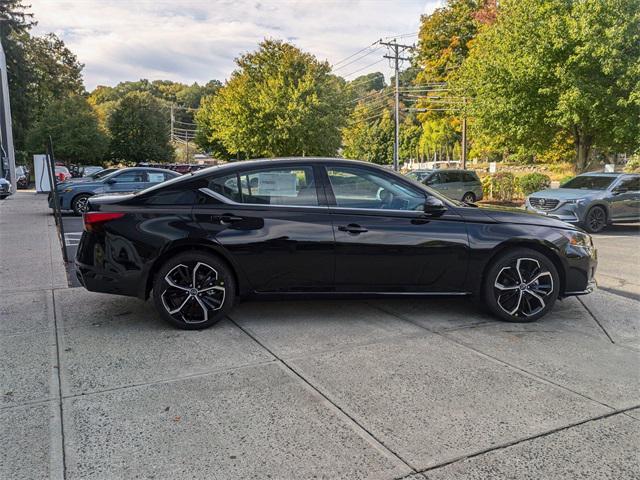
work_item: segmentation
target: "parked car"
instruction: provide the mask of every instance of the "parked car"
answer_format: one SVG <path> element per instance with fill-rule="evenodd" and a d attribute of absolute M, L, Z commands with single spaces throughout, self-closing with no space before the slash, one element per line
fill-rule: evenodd
<path fill-rule="evenodd" d="M 72 210 L 76 215 L 80 215 L 86 211 L 88 198 L 97 195 L 136 192 L 165 181 L 180 176 L 175 172 L 161 169 L 149 168 L 137 168 L 133 167 L 119 170 L 96 180 L 83 182 L 70 182 L 59 185 L 57 192 L 61 210 Z M 53 195 L 49 195 L 49 206 L 53 209 Z"/>
<path fill-rule="evenodd" d="M 134 194 L 90 198 L 84 218 L 84 230 L 76 256 L 77 277 L 87 290 L 147 298 L 151 295 L 162 317 L 179 328 L 196 329 L 211 326 L 229 312 L 238 297 L 291 294 L 322 295 L 478 295 L 496 316 L 506 321 L 527 322 L 540 318 L 550 310 L 557 298 L 588 293 L 593 290 L 596 254 L 589 235 L 565 222 L 519 209 L 490 209 L 449 199 L 433 189 L 380 166 L 351 160 L 299 158 L 236 162 L 183 176 Z"/>
<path fill-rule="evenodd" d="M 20 166 L 22 165 L 16 167 L 15 171 L 16 181 L 16 187 L 19 189 L 24 189 L 28 188 L 30 181 L 30 172 L 26 166 Z"/>
<path fill-rule="evenodd" d="M 99 179 L 105 177 L 110 174 L 120 169 L 117 168 L 106 168 L 108 169 L 103 169 L 90 175 L 77 178 L 68 179 L 65 183 L 81 183 L 98 180 Z"/>
<path fill-rule="evenodd" d="M 55 168 L 55 174 L 58 182 L 63 182 L 68 180 L 72 178 L 71 174 L 67 168 L 68 167 L 56 165 Z"/>
<path fill-rule="evenodd" d="M 88 177 L 103 170 L 104 170 L 104 168 L 100 166 L 85 166 L 81 168 L 82 177 Z"/>
<path fill-rule="evenodd" d="M 5 199 L 10 195 L 11 195 L 11 185 L 9 181 L 7 179 L 0 177 L 0 200 L 4 200 Z"/>
<path fill-rule="evenodd" d="M 565 221 L 582 227 L 589 232 L 594 233 L 602 231 L 608 224 L 620 222 L 634 222 L 640 220 L 640 174 L 592 172 L 579 175 L 567 182 L 557 189 L 549 189 L 533 193 L 526 200 L 526 209 Z"/>
<path fill-rule="evenodd" d="M 437 190 L 448 197 L 468 203 L 473 203 L 483 198 L 483 191 L 481 182 L 475 171 L 469 170 L 441 169 L 439 170 L 418 170 L 407 173 L 408 177 Z"/>

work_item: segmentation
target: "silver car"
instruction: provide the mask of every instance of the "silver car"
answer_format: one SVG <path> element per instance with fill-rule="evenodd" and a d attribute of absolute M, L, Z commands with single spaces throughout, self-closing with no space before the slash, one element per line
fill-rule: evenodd
<path fill-rule="evenodd" d="M 593 172 L 579 175 L 556 189 L 549 189 L 533 193 L 526 200 L 526 209 L 553 217 L 566 222 L 580 225 L 589 232 L 594 233 L 600 232 L 609 224 L 616 222 L 632 222 L 640 220 L 640 174 L 635 174 Z"/>
<path fill-rule="evenodd" d="M 468 203 L 473 203 L 483 198 L 483 191 L 481 182 L 475 171 L 470 170 L 442 169 L 437 170 L 416 170 L 408 173 L 406 176 L 431 187 L 435 189 L 450 198 Z"/>

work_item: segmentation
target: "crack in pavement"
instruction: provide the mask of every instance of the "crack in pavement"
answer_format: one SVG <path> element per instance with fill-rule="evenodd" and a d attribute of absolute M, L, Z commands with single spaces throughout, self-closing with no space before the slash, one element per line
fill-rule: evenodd
<path fill-rule="evenodd" d="M 259 345 L 272 355 L 289 371 L 315 392 L 349 420 L 377 444 L 381 450 L 385 451 L 412 471 L 408 475 L 418 473 L 418 469 L 412 465 L 400 455 L 380 440 L 370 431 L 350 415 L 333 400 L 328 395 L 323 392 L 300 373 L 279 356 L 250 332 L 237 323 L 234 319 L 227 315 L 227 318 L 238 328 Z"/>
<path fill-rule="evenodd" d="M 592 422 L 597 421 L 621 414 L 630 418 L 625 412 L 638 408 L 640 405 L 626 408 L 607 413 L 594 417 L 557 428 L 549 430 L 545 432 L 522 439 L 517 440 L 485 449 L 475 453 L 457 458 L 446 462 L 423 469 L 416 473 L 424 474 L 429 471 L 435 470 L 455 463 L 480 456 L 494 451 L 501 450 L 523 443 L 544 437 L 582 425 Z"/>

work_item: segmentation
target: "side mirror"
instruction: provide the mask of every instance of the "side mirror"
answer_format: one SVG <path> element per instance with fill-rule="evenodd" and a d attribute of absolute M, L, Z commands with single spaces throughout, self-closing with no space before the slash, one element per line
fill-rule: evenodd
<path fill-rule="evenodd" d="M 440 216 L 445 213 L 447 209 L 445 205 L 441 200 L 437 198 L 432 196 L 428 196 L 425 201 L 423 208 L 425 214 L 432 216 Z"/>
<path fill-rule="evenodd" d="M 111 185 L 112 184 L 116 183 L 116 180 L 112 178 L 108 178 L 110 179 L 106 179 L 104 183 L 107 184 Z"/>

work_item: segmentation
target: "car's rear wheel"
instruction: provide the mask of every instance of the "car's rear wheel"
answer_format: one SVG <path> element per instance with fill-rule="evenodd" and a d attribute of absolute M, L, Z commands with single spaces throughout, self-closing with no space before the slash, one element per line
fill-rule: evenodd
<path fill-rule="evenodd" d="M 602 231 L 606 226 L 607 222 L 607 217 L 606 212 L 603 207 L 598 206 L 594 206 L 586 213 L 584 224 L 584 228 L 590 233 L 598 233 Z"/>
<path fill-rule="evenodd" d="M 476 197 L 474 193 L 472 192 L 466 192 L 462 198 L 462 202 L 467 203 L 475 203 L 476 199 Z"/>
<path fill-rule="evenodd" d="M 155 306 L 165 320 L 178 328 L 191 330 L 202 329 L 212 326 L 225 316 L 233 306 L 235 294 L 235 283 L 233 275 L 226 263 L 217 256 L 204 252 L 192 251 L 179 254 L 171 258 L 160 268 L 155 277 L 153 287 L 153 295 Z"/>
<path fill-rule="evenodd" d="M 80 194 L 73 199 L 72 204 L 72 209 L 74 213 L 79 216 L 88 211 L 89 201 L 90 195 L 86 194 Z"/>
<path fill-rule="evenodd" d="M 558 296 L 560 284 L 558 272 L 553 263 L 548 257 L 537 251 L 525 248 L 516 248 L 505 252 L 496 258 L 489 268 L 484 284 L 484 290 L 483 294 L 486 305 L 500 319 L 511 322 L 532 322 L 545 315 L 553 306 Z"/>

